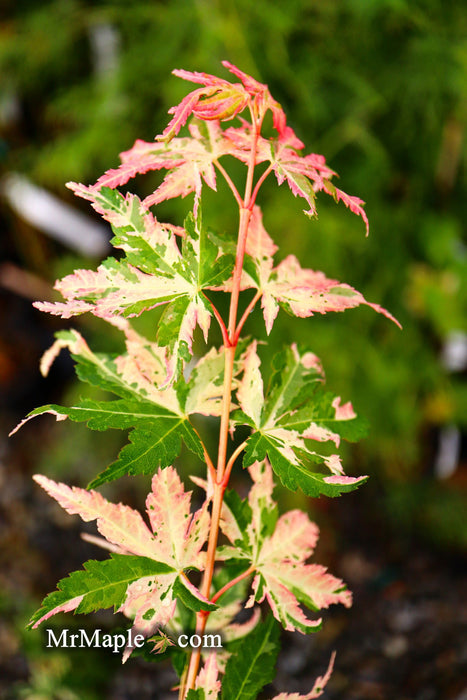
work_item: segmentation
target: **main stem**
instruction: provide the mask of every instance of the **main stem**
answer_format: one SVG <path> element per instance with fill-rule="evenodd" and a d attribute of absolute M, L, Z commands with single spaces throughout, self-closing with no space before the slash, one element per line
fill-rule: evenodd
<path fill-rule="evenodd" d="M 228 326 L 228 342 L 224 346 L 224 376 L 222 410 L 220 427 L 216 478 L 213 487 L 211 522 L 206 559 L 206 566 L 201 587 L 202 594 L 209 599 L 215 563 L 215 558 L 224 493 L 227 485 L 224 475 L 226 468 L 233 372 L 238 337 L 236 331 L 239 296 L 248 229 L 255 197 L 251 197 L 256 157 L 257 142 L 261 126 L 253 119 L 253 138 L 243 202 L 239 202 L 240 208 L 239 229 L 235 264 L 233 273 Z M 197 649 L 192 652 L 185 681 L 181 683 L 180 698 L 185 698 L 187 692 L 194 687 L 201 656 L 201 650 Z M 202 611 L 197 614 L 196 633 L 202 637 L 209 613 Z"/>

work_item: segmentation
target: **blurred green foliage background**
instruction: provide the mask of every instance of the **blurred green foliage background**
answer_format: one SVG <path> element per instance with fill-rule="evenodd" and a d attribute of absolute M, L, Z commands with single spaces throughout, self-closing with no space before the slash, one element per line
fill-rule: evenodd
<path fill-rule="evenodd" d="M 464 3 L 451 0 L 290 0 L 286 3 L 263 0 L 82 1 L 74 0 L 4 0 L 0 28 L 0 165 L 2 173 L 18 172 L 78 208 L 89 211 L 63 187 L 69 179 L 92 184 L 103 171 L 118 164 L 118 153 L 129 148 L 138 137 L 149 141 L 167 125 L 167 110 L 193 88 L 170 74 L 173 67 L 226 75 L 219 62 L 225 58 L 268 85 L 309 152 L 324 153 L 330 166 L 341 175 L 341 188 L 364 199 L 371 229 L 366 240 L 362 221 L 324 196 L 318 199 L 319 220 L 310 221 L 300 212 L 303 204 L 269 178 L 261 199 L 266 227 L 285 255 L 294 252 L 303 264 L 354 286 L 369 300 L 385 306 L 401 321 L 404 332 L 367 308 L 299 321 L 282 314 L 271 335 L 271 346 L 292 340 L 308 343 L 322 359 L 330 387 L 370 420 L 370 436 L 348 454 L 349 472 L 372 474 L 385 513 L 401 531 L 413 526 L 444 547 L 467 542 L 460 499 L 466 482 L 460 470 L 466 454 L 459 448 L 456 472 L 441 483 L 433 474 L 442 429 L 454 425 L 465 438 L 466 403 L 465 365 L 449 369 L 442 359 L 449 339 L 466 332 L 467 273 L 464 231 L 466 218 L 467 10 Z M 20 222 L 3 200 L 3 258 L 49 283 L 72 267 L 96 265 L 98 260 L 84 260 Z M 83 468 L 89 475 L 106 465 L 98 462 L 105 436 L 78 437 L 80 449 L 73 446 L 78 425 L 57 432 L 61 444 L 48 451 L 47 463 L 61 462 L 63 479 Z M 225 217 L 231 205 L 228 193 L 221 186 L 219 198 L 207 193 L 205 210 L 211 224 L 221 231 L 237 224 Z M 157 218 L 181 224 L 192 199 L 161 205 Z M 129 185 L 143 196 L 153 189 L 159 175 L 149 175 Z M 110 343 L 93 324 L 83 326 L 98 348 Z M 57 322 L 45 319 L 49 329 L 57 329 Z"/>

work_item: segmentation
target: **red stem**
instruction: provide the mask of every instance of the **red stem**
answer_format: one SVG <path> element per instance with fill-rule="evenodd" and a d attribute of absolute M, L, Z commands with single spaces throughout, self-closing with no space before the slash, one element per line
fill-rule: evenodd
<path fill-rule="evenodd" d="M 262 291 L 258 290 L 255 295 L 246 308 L 237 326 L 234 338 L 234 344 L 237 345 L 241 331 L 249 315 L 253 309 L 260 297 L 262 296 Z"/>
<path fill-rule="evenodd" d="M 261 121 L 257 122 L 250 106 L 253 126 L 253 139 L 248 168 L 244 200 L 240 200 L 235 187 L 229 177 L 226 178 L 235 196 L 240 208 L 239 230 L 235 264 L 233 273 L 228 326 L 228 342 L 224 342 L 225 363 L 224 368 L 224 384 L 216 479 L 213 485 L 213 499 L 210 530 L 206 558 L 206 566 L 200 591 L 209 598 L 215 562 L 215 558 L 224 492 L 227 485 L 224 476 L 226 465 L 234 361 L 238 338 L 236 324 L 242 271 L 250 218 L 253 205 L 252 190 L 256 156 L 257 143 L 261 127 Z M 186 676 L 180 687 L 180 697 L 184 698 L 189 689 L 193 689 L 199 667 L 201 653 L 198 649 L 192 652 Z M 196 634 L 203 635 L 209 611 L 201 611 L 197 615 Z M 223 168 L 216 164 L 221 173 Z M 229 475 L 233 460 L 229 466 Z"/>
<path fill-rule="evenodd" d="M 243 202 L 241 198 L 235 185 L 230 177 L 219 161 L 216 160 L 212 162 L 216 166 L 223 176 L 232 192 L 240 209 L 243 205 Z"/>
<path fill-rule="evenodd" d="M 216 603 L 219 598 L 228 590 L 242 580 L 247 577 L 251 575 L 255 570 L 255 566 L 250 566 L 246 571 L 236 577 L 226 584 L 212 597 L 211 602 Z"/>
<path fill-rule="evenodd" d="M 209 303 L 212 309 L 213 313 L 215 317 L 218 322 L 222 335 L 225 347 L 226 346 L 227 348 L 230 344 L 230 342 L 227 329 L 223 320 L 218 310 L 215 306 L 211 299 L 203 292 L 202 294 Z"/>
<path fill-rule="evenodd" d="M 258 180 L 254 189 L 251 197 L 253 204 L 256 200 L 256 197 L 260 188 L 262 185 L 264 181 L 273 169 L 273 165 L 271 163 L 266 170 L 263 173 Z"/>

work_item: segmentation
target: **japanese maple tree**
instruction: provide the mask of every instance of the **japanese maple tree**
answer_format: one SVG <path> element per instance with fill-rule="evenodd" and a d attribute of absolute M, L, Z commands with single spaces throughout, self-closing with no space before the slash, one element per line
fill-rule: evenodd
<path fill-rule="evenodd" d="M 68 183 L 76 195 L 86 199 L 111 224 L 119 259 L 110 257 L 95 270 L 78 270 L 55 283 L 65 301 L 34 304 L 38 309 L 66 318 L 89 312 L 120 329 L 126 348 L 119 356 L 94 352 L 76 330 L 61 331 L 41 362 L 44 375 L 63 347 L 72 353 L 79 379 L 114 395 L 103 401 L 84 399 L 69 408 L 50 404 L 36 409 L 26 418 L 49 412 L 59 420 L 83 421 L 93 430 L 129 429 L 129 441 L 112 464 L 95 477 L 87 490 L 56 483 L 42 475 L 33 478 L 68 512 L 96 522 L 101 544 L 112 551 L 109 559 L 89 562 L 59 583 L 30 622 L 35 627 L 59 612 L 84 613 L 112 606 L 130 619 L 132 633 L 147 637 L 146 652 L 171 655 L 180 678 L 179 697 L 189 700 L 253 698 L 273 677 L 278 645 L 278 622 L 287 630 L 309 633 L 321 628 L 321 617 L 308 616 L 336 603 L 351 606 L 351 594 L 344 583 L 318 564 L 309 562 L 318 538 L 318 528 L 303 511 L 293 510 L 280 515 L 273 497 L 274 477 L 290 490 L 300 489 L 308 496 L 337 496 L 361 486 L 367 476 L 346 476 L 338 451 L 341 439 L 359 440 L 364 430 L 351 405 L 326 390 L 322 364 L 311 349 L 291 344 L 275 355 L 266 387 L 256 338 L 241 338 L 242 328 L 253 309 L 260 306 L 268 335 L 281 308 L 300 319 L 365 304 L 396 322 L 390 314 L 348 285 L 326 277 L 322 272 L 303 268 L 292 254 L 277 263 L 278 247 L 264 228 L 258 197 L 263 181 L 272 174 L 306 202 L 306 215 L 316 215 L 316 193 L 322 191 L 342 202 L 368 225 L 362 201 L 331 184 L 334 174 L 320 154 L 301 155 L 304 145 L 287 124 L 285 114 L 266 87 L 225 61 L 237 83 L 209 75 L 178 70 L 174 74 L 199 86 L 171 110 L 171 122 L 152 144 L 139 140 L 121 156 L 121 166 L 105 173 L 93 186 Z M 151 490 L 146 500 L 147 520 L 126 505 L 109 503 L 95 488 L 123 475 L 152 475 Z M 238 221 L 226 220 L 226 235 L 216 235 L 203 223 L 201 203 L 204 186 L 216 190 L 217 177 L 224 177 L 238 208 Z M 203 498 L 202 506 L 192 513 L 191 498 L 173 464 L 183 444 L 206 464 L 206 478 L 192 477 Z M 194 193 L 193 207 L 182 226 L 160 222 L 151 209 L 161 201 Z M 144 200 L 117 190 L 135 176 L 153 170 L 166 171 L 160 186 Z M 181 633 L 201 635 L 208 631 L 222 634 L 223 649 L 205 654 L 202 648 L 179 649 L 176 642 Z M 154 337 L 142 337 L 130 320 L 158 306 L 164 306 Z M 193 417 L 198 413 L 218 423 L 218 455 L 211 455 Z M 193 334 L 198 325 L 207 344 L 212 322 L 221 328 L 223 346 L 210 346 L 203 357 L 194 357 Z M 242 464 L 248 470 L 252 485 L 245 501 L 228 487 L 233 467 Z M 332 671 L 333 656 L 326 673 L 306 696 L 281 693 L 275 700 L 318 698 Z M 245 172 L 243 189 L 236 188 L 224 155 L 239 160 Z M 220 291 L 229 296 L 229 311 L 226 319 L 214 303 Z M 262 133 L 266 114 L 272 113 L 273 137 Z M 236 427 L 247 425 L 246 440 L 236 441 Z M 135 650 L 130 638 L 123 652 L 124 662 Z M 252 611 L 249 618 L 235 619 L 244 608 Z"/>

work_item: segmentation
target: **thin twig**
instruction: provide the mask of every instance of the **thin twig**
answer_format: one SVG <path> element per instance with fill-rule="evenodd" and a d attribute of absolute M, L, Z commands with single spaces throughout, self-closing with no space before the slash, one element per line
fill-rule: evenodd
<path fill-rule="evenodd" d="M 237 326 L 235 333 L 233 343 L 234 341 L 235 346 L 238 342 L 241 331 L 249 315 L 253 309 L 257 302 L 262 296 L 262 291 L 258 290 L 255 295 L 246 308 Z"/>
<path fill-rule="evenodd" d="M 243 208 L 243 202 L 235 185 L 230 177 L 218 160 L 214 160 L 213 162 L 223 176 L 232 192 L 239 207 L 239 208 Z"/>
<path fill-rule="evenodd" d="M 210 298 L 203 292 L 202 293 L 203 297 L 207 300 L 211 307 L 214 315 L 219 325 L 222 335 L 225 346 L 230 346 L 230 341 L 227 329 L 223 320 L 218 310 Z"/>
<path fill-rule="evenodd" d="M 227 486 L 232 468 L 236 460 L 241 453 L 246 447 L 247 441 L 245 441 L 237 447 L 228 460 L 224 474 L 223 483 Z"/>
<path fill-rule="evenodd" d="M 264 181 L 273 169 L 273 165 L 271 163 L 268 167 L 259 178 L 256 184 L 252 194 L 251 199 L 253 203 L 256 201 L 256 197 L 260 188 L 262 185 Z"/>
<path fill-rule="evenodd" d="M 256 571 L 254 566 L 250 566 L 246 571 L 236 577 L 226 584 L 212 597 L 211 602 L 216 603 L 219 598 L 228 590 L 242 580 L 246 578 Z"/>

